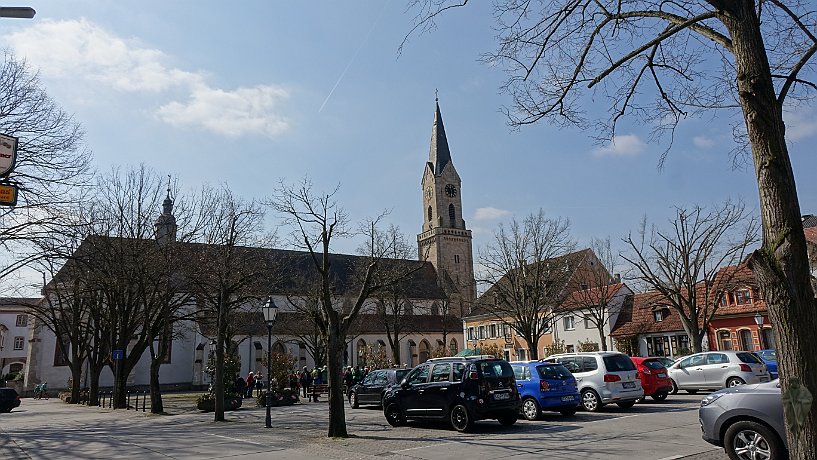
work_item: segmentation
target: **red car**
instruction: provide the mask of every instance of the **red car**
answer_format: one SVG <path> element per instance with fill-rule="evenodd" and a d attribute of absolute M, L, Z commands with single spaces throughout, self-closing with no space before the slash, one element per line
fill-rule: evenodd
<path fill-rule="evenodd" d="M 667 370 L 660 360 L 656 358 L 632 357 L 632 361 L 636 364 L 638 372 L 637 376 L 640 378 L 644 392 L 644 396 L 650 396 L 657 401 L 663 401 L 672 390 L 672 382 L 668 375 Z"/>

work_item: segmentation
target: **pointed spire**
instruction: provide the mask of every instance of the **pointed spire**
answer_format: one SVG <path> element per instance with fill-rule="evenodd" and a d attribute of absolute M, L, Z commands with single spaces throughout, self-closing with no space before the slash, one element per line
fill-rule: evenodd
<path fill-rule="evenodd" d="M 443 169 L 451 160 L 449 148 L 443 124 L 442 116 L 440 110 L 437 96 L 435 91 L 435 113 L 432 131 L 431 142 L 429 156 L 429 162 L 431 163 L 435 175 L 441 174 Z"/>
<path fill-rule="evenodd" d="M 173 201 L 170 196 L 171 188 L 170 181 L 171 183 L 171 177 L 172 176 L 168 175 L 167 190 L 167 194 L 165 199 L 163 202 L 163 215 L 171 215 L 173 207 Z"/>
<path fill-rule="evenodd" d="M 168 180 L 167 195 L 163 202 L 163 212 L 157 219 L 155 223 L 156 239 L 161 243 L 171 241 L 175 241 L 177 228 L 177 224 L 174 216 L 173 215 L 173 201 L 171 197 L 171 185 L 170 187 L 171 176 L 168 174 Z"/>

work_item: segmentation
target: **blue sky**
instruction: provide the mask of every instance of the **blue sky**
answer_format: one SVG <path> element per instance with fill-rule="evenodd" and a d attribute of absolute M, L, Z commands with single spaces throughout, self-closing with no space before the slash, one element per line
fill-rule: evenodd
<path fill-rule="evenodd" d="M 547 215 L 570 218 L 576 241 L 585 246 L 592 237 L 610 237 L 615 241 L 637 227 L 642 216 L 663 225 L 678 205 L 722 203 L 726 198 L 743 199 L 750 208 L 757 209 L 756 181 L 750 168 L 731 168 L 731 132 L 721 119 L 682 122 L 663 172 L 656 168 L 664 145 L 649 145 L 647 127 L 623 123 L 616 145 L 596 145 L 590 132 L 542 124 L 511 131 L 499 109 L 511 101 L 497 91 L 504 77 L 500 69 L 478 62 L 479 55 L 494 47 L 490 2 L 480 2 L 442 17 L 435 32 L 412 36 L 399 57 L 398 48 L 414 19 L 403 1 L 216 2 L 212 1 L 95 1 L 29 1 L 38 12 L 34 20 L 2 19 L 4 45 L 39 70 L 42 82 L 54 99 L 84 125 L 98 168 L 143 162 L 163 174 L 174 175 L 184 190 L 224 182 L 244 197 L 264 197 L 280 178 L 293 182 L 308 174 L 318 188 L 328 190 L 341 183 L 340 200 L 354 221 L 390 208 L 390 220 L 412 239 L 420 231 L 423 215 L 420 182 L 428 151 L 437 88 L 454 165 L 461 175 L 464 216 L 474 235 L 474 251 L 486 244 L 498 222 L 544 209 Z M 811 176 L 817 169 L 817 158 L 811 149 L 817 136 L 815 113 L 806 108 L 787 114 L 790 146 L 803 213 L 817 213 L 817 191 Z M 351 241 L 334 247 L 338 252 L 352 252 L 358 243 Z"/>

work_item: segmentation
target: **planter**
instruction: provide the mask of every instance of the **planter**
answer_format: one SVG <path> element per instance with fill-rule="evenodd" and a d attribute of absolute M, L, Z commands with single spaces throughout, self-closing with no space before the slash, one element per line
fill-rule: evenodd
<path fill-rule="evenodd" d="M 243 398 L 239 397 L 225 397 L 224 402 L 224 411 L 230 411 L 235 410 L 241 407 L 243 402 Z M 207 399 L 200 399 L 197 403 L 197 409 L 201 411 L 208 412 L 215 412 L 215 399 Z"/>

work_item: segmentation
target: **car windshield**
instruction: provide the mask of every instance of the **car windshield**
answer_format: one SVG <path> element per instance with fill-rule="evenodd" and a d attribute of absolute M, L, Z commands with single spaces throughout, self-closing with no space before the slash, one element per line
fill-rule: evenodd
<path fill-rule="evenodd" d="M 560 364 L 546 364 L 544 365 L 537 366 L 537 370 L 539 374 L 540 379 L 550 379 L 563 380 L 568 379 L 573 377 L 569 370 L 564 366 Z"/>
<path fill-rule="evenodd" d="M 740 361 L 745 363 L 762 364 L 762 361 L 755 355 L 752 353 L 743 352 L 735 354 Z"/>
<path fill-rule="evenodd" d="M 512 368 L 506 361 L 500 360 L 494 360 L 490 361 L 485 361 L 478 363 L 480 369 L 484 378 L 495 378 L 504 377 L 502 378 L 514 377 L 514 373 Z"/>
<path fill-rule="evenodd" d="M 657 360 L 646 360 L 642 362 L 642 366 L 643 365 L 651 369 L 655 369 L 657 370 L 661 369 L 665 367 L 662 362 L 661 362 Z"/>
<path fill-rule="evenodd" d="M 776 356 L 776 351 L 765 351 L 763 352 L 759 352 L 761 358 L 768 361 L 772 361 L 776 362 L 777 361 Z"/>
<path fill-rule="evenodd" d="M 624 355 L 611 355 L 609 356 L 604 356 L 603 359 L 606 368 L 608 372 L 629 371 L 636 370 L 636 369 L 632 361 L 628 356 Z"/>

